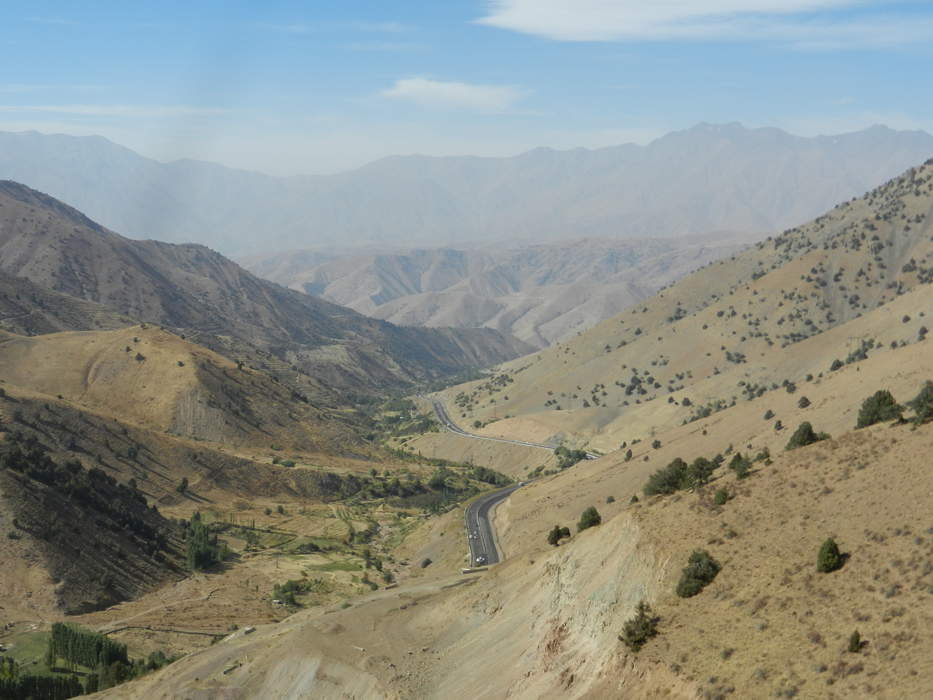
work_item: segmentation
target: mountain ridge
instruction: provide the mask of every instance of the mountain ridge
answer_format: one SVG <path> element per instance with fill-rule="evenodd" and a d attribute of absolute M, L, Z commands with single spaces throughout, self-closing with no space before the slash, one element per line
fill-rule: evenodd
<path fill-rule="evenodd" d="M 0 182 L 0 270 L 53 291 L 93 302 L 136 320 L 169 326 L 197 337 L 201 343 L 229 357 L 261 353 L 289 366 L 304 366 L 306 375 L 314 375 L 318 384 L 360 390 L 368 386 L 400 385 L 482 366 L 525 351 L 526 346 L 491 329 L 410 329 L 366 317 L 352 310 L 261 280 L 204 245 L 131 240 L 105 229 L 72 208 L 21 184 L 4 181 Z"/>
<path fill-rule="evenodd" d="M 241 255 L 258 250 L 304 248 L 339 239 L 344 245 L 377 244 L 434 245 L 503 239 L 556 240 L 567 237 L 673 235 L 721 230 L 777 230 L 807 220 L 839 201 L 862 193 L 933 152 L 933 137 L 923 132 L 898 132 L 882 126 L 835 136 L 797 137 L 775 128 L 747 129 L 741 125 L 702 125 L 665 135 L 645 146 L 629 144 L 592 150 L 534 149 L 510 158 L 391 156 L 344 173 L 278 178 L 201 161 L 159 163 L 101 138 L 0 133 L 0 176 L 21 181 L 69 202 L 111 228 L 138 238 L 154 238 L 176 242 L 198 241 L 229 254 Z"/>

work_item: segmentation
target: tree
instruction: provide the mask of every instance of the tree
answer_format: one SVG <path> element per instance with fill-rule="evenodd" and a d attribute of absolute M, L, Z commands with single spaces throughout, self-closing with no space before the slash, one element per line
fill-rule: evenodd
<path fill-rule="evenodd" d="M 188 491 L 189 483 L 187 477 L 183 477 L 176 489 L 180 493 L 184 493 Z"/>
<path fill-rule="evenodd" d="M 670 494 L 688 486 L 688 465 L 680 458 L 676 458 L 665 467 L 652 473 L 643 489 L 645 495 Z"/>
<path fill-rule="evenodd" d="M 880 422 L 896 420 L 902 420 L 903 414 L 903 409 L 895 400 L 890 391 L 886 390 L 879 390 L 863 401 L 858 416 L 856 428 L 858 429 L 870 426 Z"/>
<path fill-rule="evenodd" d="M 829 538 L 824 541 L 819 550 L 817 560 L 817 571 L 824 573 L 829 573 L 837 570 L 841 568 L 844 562 L 843 557 L 836 542 L 833 538 Z"/>
<path fill-rule="evenodd" d="M 696 550 L 690 555 L 687 566 L 683 569 L 681 577 L 676 588 L 677 595 L 681 597 L 691 597 L 696 595 L 715 578 L 721 569 L 721 565 L 705 550 Z"/>
<path fill-rule="evenodd" d="M 561 539 L 570 537 L 571 533 L 569 527 L 562 527 L 556 524 L 549 533 L 547 539 L 548 543 L 553 546 L 557 546 Z"/>
<path fill-rule="evenodd" d="M 577 525 L 578 531 L 582 531 L 591 527 L 596 526 L 601 524 L 601 517 L 597 510 L 593 505 L 584 510 Z"/>
<path fill-rule="evenodd" d="M 729 464 L 729 468 L 735 472 L 737 479 L 745 479 L 749 474 L 752 462 L 740 453 L 736 453 L 733 457 Z"/>
<path fill-rule="evenodd" d="M 802 409 L 809 407 L 811 403 L 807 396 L 802 396 L 798 401 L 798 407 Z"/>
<path fill-rule="evenodd" d="M 802 422 L 791 437 L 786 446 L 786 450 L 790 450 L 805 446 L 828 438 L 829 436 L 825 433 L 816 433 L 809 422 Z"/>
<path fill-rule="evenodd" d="M 708 483 L 717 465 L 713 462 L 703 457 L 698 457 L 692 462 L 687 471 L 687 480 L 691 486 L 695 487 L 704 485 Z"/>
<path fill-rule="evenodd" d="M 933 420 L 933 382 L 928 380 L 924 385 L 916 397 L 906 404 L 915 412 L 914 422 L 921 424 Z"/>
<path fill-rule="evenodd" d="M 861 637 L 859 632 L 856 630 L 850 635 L 848 643 L 847 648 L 850 653 L 857 653 L 861 651 L 862 645 Z"/>
<path fill-rule="evenodd" d="M 623 631 L 618 639 L 624 643 L 634 652 L 638 652 L 649 639 L 657 635 L 657 626 L 659 619 L 653 615 L 650 606 L 643 600 L 638 603 L 635 616 L 625 622 L 623 626 Z"/>

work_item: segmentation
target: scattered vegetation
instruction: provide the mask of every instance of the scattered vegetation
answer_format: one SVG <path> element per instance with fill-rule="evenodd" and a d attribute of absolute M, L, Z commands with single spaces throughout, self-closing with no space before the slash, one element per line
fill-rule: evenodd
<path fill-rule="evenodd" d="M 890 391 L 880 390 L 870 397 L 866 398 L 862 404 L 859 412 L 856 427 L 858 429 L 866 427 L 882 422 L 903 419 L 903 408 L 896 401 Z"/>
<path fill-rule="evenodd" d="M 191 519 L 186 525 L 185 531 L 186 549 L 186 560 L 188 568 L 193 571 L 202 571 L 210 568 L 225 559 L 228 553 L 226 544 L 218 543 L 217 535 L 210 532 L 209 528 L 202 520 L 199 512 L 195 512 Z"/>
<path fill-rule="evenodd" d="M 694 596 L 701 592 L 706 585 L 713 581 L 721 569 L 721 565 L 705 550 L 697 550 L 690 555 L 687 566 L 683 570 L 681 577 L 676 587 L 677 595 L 685 598 Z"/>
<path fill-rule="evenodd" d="M 601 516 L 594 506 L 591 506 L 586 509 L 582 513 L 577 526 L 579 532 L 594 526 L 600 525 L 602 521 Z"/>
<path fill-rule="evenodd" d="M 786 446 L 786 450 L 791 450 L 818 442 L 829 438 L 830 436 L 825 433 L 816 433 L 809 422 L 802 422 L 791 437 Z"/>
<path fill-rule="evenodd" d="M 556 547 L 561 539 L 570 537 L 571 533 L 569 527 L 562 527 L 556 524 L 549 532 L 547 539 L 548 544 Z"/>
<path fill-rule="evenodd" d="M 635 615 L 624 623 L 622 633 L 618 638 L 634 652 L 638 652 L 648 640 L 657 635 L 657 627 L 659 619 L 653 612 L 648 604 L 643 600 L 638 603 Z"/>
<path fill-rule="evenodd" d="M 921 424 L 933 420 L 933 382 L 928 380 L 915 398 L 906 403 L 915 412 L 914 423 Z"/>
<path fill-rule="evenodd" d="M 844 558 L 837 544 L 833 538 L 829 538 L 824 541 L 819 550 L 817 558 L 817 571 L 824 573 L 829 573 L 840 569 L 844 563 Z"/>
<path fill-rule="evenodd" d="M 562 445 L 555 449 L 554 453 L 558 460 L 558 468 L 562 470 L 566 469 L 585 459 L 587 454 L 584 450 L 574 449 L 569 449 Z"/>
<path fill-rule="evenodd" d="M 688 465 L 682 458 L 676 458 L 665 467 L 653 473 L 642 490 L 646 496 L 662 494 L 668 494 L 706 484 L 719 464 L 714 460 L 699 457 Z"/>

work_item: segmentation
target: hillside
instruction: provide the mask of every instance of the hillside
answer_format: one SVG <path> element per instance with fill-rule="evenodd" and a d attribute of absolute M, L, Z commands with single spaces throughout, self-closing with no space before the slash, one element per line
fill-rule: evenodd
<path fill-rule="evenodd" d="M 520 354 L 526 346 L 489 329 L 407 329 L 363 316 L 348 309 L 260 280 L 224 257 L 202 246 L 130 240 L 99 226 L 80 213 L 47 196 L 11 181 L 0 183 L 0 269 L 58 293 L 94 302 L 134 319 L 169 326 L 230 357 L 246 357 L 273 370 L 288 372 L 293 365 L 322 385 L 340 389 L 371 390 L 377 387 L 396 386 L 490 364 Z"/>
<path fill-rule="evenodd" d="M 658 432 L 662 449 L 639 446 L 636 458 L 626 462 L 621 451 L 539 480 L 513 494 L 495 518 L 508 560 L 479 577 L 454 575 L 463 546 L 447 546 L 452 556 L 441 561 L 438 546 L 458 518 L 436 522 L 423 552 L 432 551 L 444 569 L 410 577 L 398 588 L 362 597 L 350 610 L 333 607 L 306 611 L 248 636 L 237 634 L 155 676 L 111 691 L 107 697 L 131 698 L 229 694 L 332 697 L 449 697 L 465 687 L 480 697 L 553 698 L 667 698 L 862 697 L 921 700 L 933 681 L 926 654 L 931 642 L 930 498 L 925 457 L 933 447 L 933 427 L 883 424 L 853 431 L 860 402 L 879 386 L 888 386 L 900 401 L 913 397 L 933 371 L 930 356 L 917 346 L 906 346 L 846 367 L 813 385 L 813 406 L 802 410 L 790 397 L 776 408 L 790 426 L 805 419 L 832 431 L 831 439 L 790 451 L 759 414 L 768 399 L 756 399 L 754 415 L 742 404 L 695 424 Z M 644 497 L 641 490 L 649 475 L 678 455 L 686 460 L 744 448 L 750 442 L 749 456 L 771 443 L 770 459 L 756 461 L 744 480 L 720 466 L 708 485 L 664 496 Z M 674 594 L 683 567 L 694 550 L 707 550 L 722 567 L 714 581 L 693 598 Z M 656 635 L 635 655 L 618 637 L 642 599 L 659 618 Z M 572 526 L 588 505 L 596 505 L 604 522 L 551 548 L 545 535 L 555 523 Z M 816 570 L 817 550 L 827 537 L 834 537 L 846 555 L 841 572 L 821 573 Z M 862 642 L 856 652 L 846 650 L 850 635 L 858 629 Z M 728 495 L 724 504 L 713 501 L 720 488 Z"/>
<path fill-rule="evenodd" d="M 0 459 L 0 522 L 7 531 L 2 546 L 5 565 L 2 575 L 4 607 L 11 616 L 45 614 L 56 608 L 69 615 L 87 612 L 138 596 L 183 575 L 181 541 L 178 527 L 148 505 L 145 497 L 96 468 L 86 469 L 79 461 L 55 462 L 37 440 L 7 436 Z"/>
<path fill-rule="evenodd" d="M 848 201 L 810 223 L 757 244 L 749 250 L 696 271 L 644 303 L 568 341 L 503 366 L 498 379 L 452 388 L 446 392 L 450 414 L 463 422 L 499 420 L 486 429 L 494 434 L 520 434 L 535 440 L 564 436 L 607 452 L 635 439 L 650 440 L 650 431 L 679 424 L 753 398 L 787 390 L 806 394 L 806 380 L 829 373 L 835 362 L 853 362 L 925 339 L 933 273 L 933 162 L 927 162 L 858 199 Z"/>
<path fill-rule="evenodd" d="M 353 171 L 333 175 L 277 178 L 196 161 L 156 162 L 99 137 L 76 137 L 35 133 L 0 133 L 0 177 L 24 182 L 74 205 L 105 225 L 132 237 L 202 243 L 230 255 L 331 245 L 445 245 L 498 240 L 562 240 L 596 236 L 664 236 L 715 231 L 773 231 L 805 221 L 844 199 L 858 195 L 933 153 L 933 137 L 922 132 L 898 132 L 879 126 L 853 133 L 802 139 L 775 128 L 747 129 L 737 124 L 702 125 L 669 134 L 646 145 L 560 151 L 544 148 L 505 158 L 401 156 L 383 159 Z"/>
<path fill-rule="evenodd" d="M 83 410 L 119 417 L 120 421 L 183 437 L 235 446 L 276 444 L 307 451 L 370 451 L 341 417 L 316 407 L 261 372 L 255 371 L 182 339 L 172 333 L 150 326 L 134 326 L 118 330 L 55 333 L 29 337 L 0 333 L 0 380 L 6 385 L 63 400 Z"/>
<path fill-rule="evenodd" d="M 26 279 L 0 271 L 0 328 L 10 332 L 25 335 L 34 335 L 69 330 L 115 329 L 133 324 L 133 320 L 98 304 L 55 292 L 40 286 Z"/>
<path fill-rule="evenodd" d="M 486 246 L 468 249 L 428 249 L 363 255 L 299 251 L 247 258 L 243 265 L 259 276 L 400 325 L 472 327 L 488 326 L 539 348 L 567 338 L 640 301 L 697 267 L 735 252 L 758 237 L 723 234 L 681 238 L 627 239 L 590 239 L 558 244 L 517 247 Z"/>

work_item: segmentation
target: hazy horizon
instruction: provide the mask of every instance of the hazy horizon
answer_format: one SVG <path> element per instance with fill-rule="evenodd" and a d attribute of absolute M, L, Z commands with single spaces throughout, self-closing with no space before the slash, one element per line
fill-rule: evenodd
<path fill-rule="evenodd" d="M 588 0 L 459 0 L 441 5 L 410 2 L 388 6 L 374 2 L 316 3 L 313 9 L 292 0 L 269 5 L 200 3 L 196 9 L 171 1 L 154 9 L 107 1 L 79 8 L 60 0 L 45 0 L 3 23 L 0 33 L 8 52 L 0 77 L 0 130 L 103 136 L 159 161 L 193 158 L 276 175 L 337 173 L 394 154 L 509 156 L 541 146 L 562 149 L 645 142 L 700 122 L 774 126 L 802 136 L 857 131 L 880 122 L 893 128 L 933 130 L 933 96 L 910 87 L 923 84 L 933 45 L 933 13 L 925 3 L 802 0 L 792 3 L 679 2 L 649 9 L 627 0 L 611 3 Z"/>

